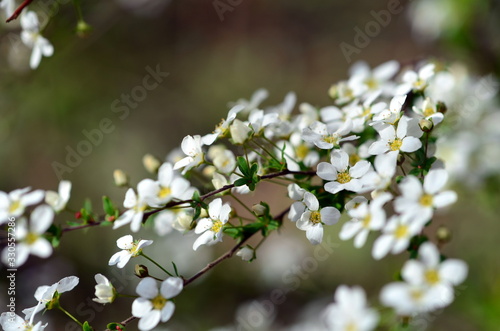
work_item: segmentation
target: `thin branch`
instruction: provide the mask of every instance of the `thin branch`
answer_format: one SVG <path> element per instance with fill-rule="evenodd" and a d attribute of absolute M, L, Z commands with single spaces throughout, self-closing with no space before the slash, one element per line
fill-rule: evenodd
<path fill-rule="evenodd" d="M 22 10 L 30 4 L 34 0 L 25 0 L 14 12 L 6 21 L 7 23 L 15 19 L 21 14 Z"/>

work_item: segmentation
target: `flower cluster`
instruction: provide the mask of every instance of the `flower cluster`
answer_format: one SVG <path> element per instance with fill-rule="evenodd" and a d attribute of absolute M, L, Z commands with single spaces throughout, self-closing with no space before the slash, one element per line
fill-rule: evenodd
<path fill-rule="evenodd" d="M 235 239 L 235 247 L 191 278 L 181 277 L 174 262 L 172 272 L 145 254 L 142 249 L 153 244 L 153 240 L 134 240 L 130 234 L 116 240 L 121 251 L 110 257 L 109 264 L 122 268 L 134 257 L 146 258 L 166 273 L 165 278 L 153 278 L 145 265 L 136 265 L 135 274 L 141 279 L 136 289 L 138 296 L 131 305 L 132 319 L 138 319 L 139 330 L 149 330 L 171 318 L 175 307 L 172 298 L 180 294 L 184 287 L 226 258 L 236 255 L 249 262 L 257 259 L 260 243 L 274 231 L 293 222 L 312 245 L 320 244 L 327 228 L 338 227 L 341 241 L 353 239 L 355 247 L 361 249 L 375 237 L 370 255 L 377 261 L 390 254 L 409 253 L 398 282 L 386 285 L 381 292 L 379 301 L 399 315 L 412 316 L 445 307 L 453 301 L 453 288 L 465 280 L 468 265 L 459 260 L 445 258 L 428 236 L 428 230 L 437 211 L 457 201 L 456 193 L 446 188 L 449 176 L 444 163 L 435 156 L 436 132 L 446 121 L 444 104 L 434 92 L 444 71 L 433 63 L 423 63 L 416 68 L 402 69 L 396 61 L 389 61 L 372 70 L 364 63 L 354 64 L 349 79 L 333 85 L 329 90 L 331 104 L 319 109 L 307 103 L 298 104 L 298 112 L 294 113 L 297 96 L 293 93 L 288 93 L 280 104 L 261 108 L 268 91 L 258 89 L 249 101 L 241 99 L 231 105 L 226 117 L 209 134 L 185 136 L 177 150 L 167 156 L 165 163 L 147 154 L 143 162 L 154 177 L 140 180 L 134 188 L 127 189 L 123 203 L 124 211 L 118 210 L 106 196 L 103 200 L 104 217 L 84 206 L 78 213 L 79 222 L 64 229 L 70 231 L 97 225 L 109 225 L 116 229 L 128 224 L 134 234 L 149 226 L 161 237 L 174 231 L 199 235 L 191 248 L 197 251 L 216 245 L 226 236 Z M 24 264 L 29 254 L 47 257 L 51 254 L 53 242 L 61 239 L 63 231 L 49 231 L 55 215 L 63 210 L 69 199 L 70 182 L 60 182 L 59 193 L 45 192 L 45 202 L 31 210 L 29 225 L 25 218 L 20 218 L 18 225 L 20 229 L 17 263 Z M 324 311 L 323 320 L 331 330 L 373 330 L 379 323 L 378 314 L 368 306 L 365 291 L 358 287 L 349 288 L 343 285 L 337 289 L 334 302 Z M 42 202 L 43 191 L 32 191 L 28 188 L 0 194 L 0 224 L 12 217 L 22 217 L 28 208 Z M 249 209 L 240 197 L 259 190 L 263 180 L 287 187 L 289 207 L 277 213 L 263 200 Z M 104 275 L 96 274 L 95 302 L 105 304 L 112 303 L 120 295 Z M 38 293 L 34 296 L 47 307 L 54 294 L 69 290 L 63 286 L 53 290 L 50 295 Z M 127 175 L 116 170 L 115 177 L 118 186 L 128 186 Z M 263 237 L 257 246 L 244 245 L 250 237 Z M 26 318 L 31 317 L 44 307 L 40 304 Z M 4 249 L 3 261 L 8 264 L 8 251 Z M 349 217 L 341 222 L 342 212 Z M 290 222 L 283 221 L 287 214 Z"/>

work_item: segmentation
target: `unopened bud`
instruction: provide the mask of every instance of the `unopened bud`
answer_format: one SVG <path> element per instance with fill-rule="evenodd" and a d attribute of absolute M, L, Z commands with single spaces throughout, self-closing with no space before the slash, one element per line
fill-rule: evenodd
<path fill-rule="evenodd" d="M 127 186 L 128 184 L 128 176 L 122 170 L 118 169 L 114 170 L 113 174 L 115 185 L 120 187 Z"/>
<path fill-rule="evenodd" d="M 92 30 L 92 28 L 89 24 L 82 20 L 81 20 L 77 22 L 76 33 L 78 36 L 78 37 L 83 38 L 88 37 L 88 36 Z"/>
<path fill-rule="evenodd" d="M 249 246 L 247 245 L 243 247 L 236 253 L 236 255 L 241 257 L 243 261 L 253 261 L 251 260 L 255 259 L 255 250 Z"/>
<path fill-rule="evenodd" d="M 338 97 L 338 90 L 337 85 L 333 85 L 329 88 L 328 93 L 328 95 L 333 99 L 337 99 Z"/>
<path fill-rule="evenodd" d="M 451 239 L 452 237 L 451 232 L 448 228 L 444 226 L 440 226 L 437 230 L 436 232 L 436 236 L 439 242 L 442 243 L 448 243 Z"/>
<path fill-rule="evenodd" d="M 146 266 L 137 264 L 134 268 L 134 273 L 137 277 L 142 278 L 148 277 L 149 275 L 148 269 Z"/>
<path fill-rule="evenodd" d="M 438 101 L 436 105 L 437 112 L 439 112 L 445 114 L 447 111 L 447 107 L 445 103 L 441 101 Z"/>
<path fill-rule="evenodd" d="M 422 131 L 426 132 L 430 132 L 434 126 L 432 121 L 425 118 L 423 118 L 419 121 L 419 125 L 422 130 Z"/>
<path fill-rule="evenodd" d="M 154 156 L 150 154 L 145 154 L 142 160 L 144 166 L 147 171 L 153 174 L 156 174 L 158 170 L 161 165 L 161 162 Z"/>
<path fill-rule="evenodd" d="M 252 207 L 252 209 L 256 216 L 261 216 L 265 215 L 268 209 L 267 207 L 260 203 L 258 204 L 254 204 Z"/>

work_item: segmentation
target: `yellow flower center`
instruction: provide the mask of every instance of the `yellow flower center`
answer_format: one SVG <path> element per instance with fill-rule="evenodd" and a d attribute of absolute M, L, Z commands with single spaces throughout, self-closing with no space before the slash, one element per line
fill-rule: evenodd
<path fill-rule="evenodd" d="M 337 176 L 337 181 L 342 184 L 343 184 L 347 183 L 351 181 L 351 177 L 348 172 L 344 172 L 342 173 L 338 173 Z"/>
<path fill-rule="evenodd" d="M 440 280 L 439 274 L 436 270 L 432 269 L 425 271 L 425 278 L 426 282 L 432 285 L 433 285 L 437 284 Z"/>
<path fill-rule="evenodd" d="M 213 224 L 210 230 L 215 233 L 217 233 L 221 230 L 223 225 L 221 221 L 220 220 L 217 220 L 213 221 Z"/>
<path fill-rule="evenodd" d="M 411 298 L 415 301 L 420 301 L 422 298 L 424 294 L 423 291 L 419 290 L 411 290 L 410 293 Z"/>
<path fill-rule="evenodd" d="M 371 215 L 367 215 L 363 220 L 362 226 L 365 228 L 369 228 L 368 227 L 371 221 Z"/>
<path fill-rule="evenodd" d="M 12 202 L 9 208 L 9 213 L 13 213 L 17 210 L 18 210 L 21 205 L 20 201 L 18 200 Z"/>
<path fill-rule="evenodd" d="M 429 194 L 424 194 L 420 199 L 420 204 L 426 207 L 431 207 L 433 204 L 433 196 Z"/>
<path fill-rule="evenodd" d="M 162 187 L 159 192 L 158 195 L 160 198 L 164 198 L 172 194 L 170 193 L 172 192 L 170 188 L 168 187 Z"/>
<path fill-rule="evenodd" d="M 398 138 L 397 138 L 389 144 L 391 151 L 395 151 L 399 150 L 402 145 L 402 140 Z"/>
<path fill-rule="evenodd" d="M 432 115 L 436 113 L 432 107 L 426 107 L 423 111 L 424 116 L 427 117 Z"/>
<path fill-rule="evenodd" d="M 353 166 L 362 159 L 361 158 L 358 154 L 351 154 L 349 157 L 349 163 L 352 167 Z"/>
<path fill-rule="evenodd" d="M 39 237 L 38 234 L 30 232 L 29 232 L 26 237 L 24 241 L 29 245 L 31 245 L 36 242 Z"/>
<path fill-rule="evenodd" d="M 338 144 L 339 137 L 337 135 L 333 134 L 331 135 L 326 135 L 322 137 L 322 140 L 328 143 L 336 145 Z"/>
<path fill-rule="evenodd" d="M 167 301 L 167 299 L 160 295 L 159 295 L 152 299 L 152 301 L 153 309 L 157 310 L 161 310 L 165 305 Z"/>
<path fill-rule="evenodd" d="M 314 224 L 322 223 L 321 222 L 321 215 L 319 211 L 312 211 L 310 215 L 309 220 Z"/>
<path fill-rule="evenodd" d="M 369 78 L 364 82 L 370 90 L 371 89 L 376 89 L 378 86 L 378 82 L 372 77 Z"/>
<path fill-rule="evenodd" d="M 309 147 L 305 144 L 301 144 L 295 148 L 295 151 L 298 159 L 301 160 L 305 159 L 309 152 Z"/>
<path fill-rule="evenodd" d="M 425 81 L 421 79 L 419 79 L 414 83 L 414 87 L 417 89 L 423 90 L 426 86 L 427 85 Z"/>
<path fill-rule="evenodd" d="M 132 248 L 128 249 L 128 253 L 129 251 L 133 257 L 139 256 L 142 250 L 143 249 L 138 249 L 138 245 L 139 241 L 134 241 L 132 244 Z"/>
<path fill-rule="evenodd" d="M 401 239 L 406 237 L 408 233 L 408 226 L 404 225 L 398 225 L 394 232 L 394 236 L 398 239 Z"/>

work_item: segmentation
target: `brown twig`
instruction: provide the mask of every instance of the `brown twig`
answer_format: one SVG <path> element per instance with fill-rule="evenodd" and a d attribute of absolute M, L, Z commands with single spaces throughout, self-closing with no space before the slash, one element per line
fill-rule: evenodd
<path fill-rule="evenodd" d="M 34 0 L 24 0 L 21 4 L 14 12 L 6 21 L 7 22 L 9 22 L 15 19 L 21 14 L 22 10 L 30 4 Z"/>

